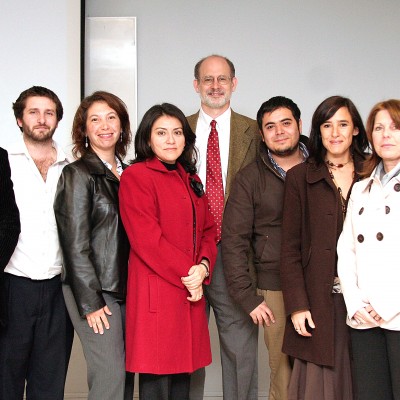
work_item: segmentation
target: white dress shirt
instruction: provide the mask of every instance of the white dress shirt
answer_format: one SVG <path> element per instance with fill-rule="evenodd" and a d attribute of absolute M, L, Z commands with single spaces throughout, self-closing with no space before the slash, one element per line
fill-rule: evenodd
<path fill-rule="evenodd" d="M 61 273 L 62 259 L 53 207 L 55 194 L 59 177 L 64 166 L 68 164 L 66 156 L 62 150 L 53 142 L 57 155 L 56 162 L 49 168 L 45 182 L 28 151 L 22 137 L 21 140 L 7 147 L 11 171 L 11 177 L 13 182 L 16 201 L 20 213 L 21 231 L 17 246 L 5 270 L 8 273 L 36 280 L 50 279 Z"/>
<path fill-rule="evenodd" d="M 208 138 L 211 130 L 210 122 L 215 119 L 217 123 L 216 127 L 218 134 L 221 162 L 221 166 L 224 192 L 226 189 L 226 180 L 227 176 L 229 155 L 230 135 L 231 107 L 229 108 L 217 118 L 213 118 L 206 114 L 201 107 L 199 114 L 199 116 L 196 128 L 196 144 L 199 154 L 199 158 L 197 166 L 198 168 L 198 174 L 206 190 L 206 162 Z"/>

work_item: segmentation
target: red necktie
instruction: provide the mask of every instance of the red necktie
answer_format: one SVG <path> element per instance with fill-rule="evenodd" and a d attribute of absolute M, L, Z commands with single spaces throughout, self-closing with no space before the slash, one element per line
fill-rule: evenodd
<path fill-rule="evenodd" d="M 206 188 L 209 204 L 210 211 L 214 218 L 217 228 L 217 238 L 219 242 L 221 238 L 221 231 L 224 202 L 224 193 L 222 176 L 221 161 L 219 146 L 218 133 L 216 129 L 216 121 L 212 120 L 210 124 L 211 125 L 211 129 L 208 140 L 207 149 L 206 172 Z"/>

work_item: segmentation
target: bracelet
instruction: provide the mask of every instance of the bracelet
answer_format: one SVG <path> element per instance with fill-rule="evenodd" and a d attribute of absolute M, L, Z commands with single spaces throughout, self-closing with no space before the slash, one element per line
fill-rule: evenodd
<path fill-rule="evenodd" d="M 206 270 L 206 276 L 205 276 L 206 278 L 209 277 L 209 269 L 207 265 L 203 262 L 198 263 L 204 266 L 205 266 Z"/>

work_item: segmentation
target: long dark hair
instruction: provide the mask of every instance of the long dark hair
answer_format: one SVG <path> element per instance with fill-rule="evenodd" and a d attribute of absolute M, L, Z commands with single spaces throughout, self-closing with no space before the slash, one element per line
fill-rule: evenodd
<path fill-rule="evenodd" d="M 144 161 L 154 157 L 155 155 L 149 144 L 153 125 L 157 119 L 163 116 L 167 116 L 176 118 L 181 122 L 185 139 L 185 144 L 184 149 L 181 155 L 177 160 L 184 168 L 188 172 L 194 175 L 197 171 L 196 165 L 197 159 L 197 151 L 195 147 L 195 135 L 189 125 L 185 116 L 181 110 L 173 104 L 167 103 L 153 106 L 145 113 L 136 133 L 135 138 L 135 159 L 131 162 L 134 163 Z"/>
<path fill-rule="evenodd" d="M 314 113 L 312 118 L 312 122 L 309 140 L 309 149 L 310 157 L 314 160 L 317 165 L 323 164 L 325 159 L 326 150 L 322 143 L 320 127 L 323 123 L 330 119 L 339 109 L 343 107 L 347 108 L 351 116 L 354 127 L 358 129 L 358 134 L 354 136 L 351 144 L 350 151 L 353 155 L 357 154 L 361 159 L 365 159 L 365 154 L 369 146 L 366 131 L 363 124 L 362 119 L 356 107 L 350 99 L 340 96 L 331 96 L 323 101 L 317 108 Z"/>

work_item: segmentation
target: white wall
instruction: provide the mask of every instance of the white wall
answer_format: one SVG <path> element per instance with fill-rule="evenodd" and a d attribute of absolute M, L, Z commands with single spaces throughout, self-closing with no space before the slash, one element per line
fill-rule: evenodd
<path fill-rule="evenodd" d="M 42 0 L 38 2 L 23 0 L 1 1 L 0 26 L 0 52 L 1 56 L 0 69 L 0 146 L 4 146 L 20 137 L 20 131 L 17 127 L 12 109 L 12 104 L 22 91 L 34 85 L 44 86 L 54 91 L 58 96 L 63 104 L 64 110 L 64 116 L 55 135 L 56 140 L 65 145 L 69 143 L 69 139 L 73 116 L 80 101 L 80 0 Z"/>
<path fill-rule="evenodd" d="M 312 114 L 319 103 L 325 98 L 336 93 L 351 97 L 365 119 L 373 104 L 385 98 L 394 97 L 400 98 L 399 72 L 400 62 L 399 42 L 400 34 L 400 0 L 335 0 L 278 0 L 168 0 L 122 0 L 111 2 L 107 0 L 87 0 L 87 16 L 137 16 L 138 66 L 138 106 L 139 120 L 147 109 L 154 104 L 164 101 L 175 103 L 187 114 L 198 109 L 199 100 L 192 86 L 194 64 L 202 57 L 214 53 L 226 55 L 233 61 L 236 67 L 239 84 L 232 103 L 234 109 L 254 118 L 261 103 L 274 95 L 290 96 L 299 106 L 303 114 L 304 132 L 308 133 Z"/>

